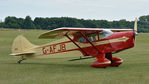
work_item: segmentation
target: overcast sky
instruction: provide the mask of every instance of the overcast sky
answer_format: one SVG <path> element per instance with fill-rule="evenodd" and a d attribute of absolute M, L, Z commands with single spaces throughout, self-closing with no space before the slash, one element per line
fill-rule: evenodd
<path fill-rule="evenodd" d="M 25 18 L 25 16 L 30 15 L 32 18 L 33 19 L 36 17 L 68 17 L 66 16 L 71 17 L 87 19 L 91 19 L 102 20 L 100 19 L 109 20 L 118 20 L 123 19 L 130 20 L 134 20 L 135 17 L 138 17 L 144 15 L 148 15 L 149 13 L 149 0 L 0 0 L 0 19 L 4 20 L 5 17 L 9 16 L 13 16 Z"/>

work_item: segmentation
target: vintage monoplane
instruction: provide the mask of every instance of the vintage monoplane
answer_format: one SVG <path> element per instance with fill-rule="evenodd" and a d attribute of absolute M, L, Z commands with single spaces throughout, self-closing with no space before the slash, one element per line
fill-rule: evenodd
<path fill-rule="evenodd" d="M 35 57 L 41 58 L 45 57 L 52 58 L 59 58 L 72 57 L 76 57 L 80 56 L 80 58 L 78 59 L 72 59 L 71 61 L 86 59 L 91 58 L 96 58 L 97 60 L 90 66 L 95 67 L 100 67 L 115 66 L 119 66 L 123 61 L 121 58 L 117 57 L 113 57 L 112 54 L 122 51 L 126 49 L 134 47 L 135 38 L 137 30 L 137 20 L 136 18 L 134 25 L 134 29 L 109 29 L 89 28 L 71 28 L 65 27 L 52 30 L 40 35 L 39 38 L 44 39 L 56 39 L 56 40 L 47 44 L 40 46 L 34 45 L 28 41 L 25 37 L 21 35 L 17 36 L 13 43 L 12 48 L 12 54 L 9 54 L 18 57 L 20 57 L 20 60 L 18 60 L 19 65 L 24 59 L 33 58 L 37 58 Z"/>

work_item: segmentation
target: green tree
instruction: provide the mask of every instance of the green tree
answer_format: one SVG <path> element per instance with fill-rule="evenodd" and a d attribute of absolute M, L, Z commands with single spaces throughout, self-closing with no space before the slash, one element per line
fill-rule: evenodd
<path fill-rule="evenodd" d="M 142 32 L 149 32 L 149 15 L 147 15 L 139 17 L 139 22 L 138 27 L 140 28 L 139 31 Z"/>
<path fill-rule="evenodd" d="M 110 27 L 110 22 L 109 22 L 106 20 L 96 20 L 97 27 L 102 28 L 110 28 L 111 26 Z"/>
<path fill-rule="evenodd" d="M 26 16 L 26 17 L 23 24 L 23 28 L 26 29 L 35 29 L 35 25 L 34 25 L 33 21 L 32 21 L 30 16 Z"/>
<path fill-rule="evenodd" d="M 4 21 L 5 26 L 3 27 L 8 28 L 20 28 L 21 27 L 18 23 L 18 21 L 16 17 L 11 17 L 9 16 L 5 18 L 5 23 Z"/>
<path fill-rule="evenodd" d="M 4 22 L 1 22 L 0 24 L 0 28 L 4 28 L 5 24 L 4 26 Z"/>
<path fill-rule="evenodd" d="M 94 28 L 98 28 L 96 27 L 101 28 L 133 28 L 134 24 L 134 21 L 128 21 L 124 19 L 122 19 L 118 21 L 114 21 L 100 20 L 87 20 L 74 18 L 68 17 L 57 17 L 47 18 L 37 17 L 32 21 L 30 16 L 26 16 L 26 18 L 25 19 L 21 18 L 11 17 L 13 16 L 9 16 L 5 18 L 4 22 L 0 22 L 0 27 L 9 28 L 16 28 L 33 29 L 46 29 L 50 30 L 61 27 L 79 27 Z M 141 32 L 149 32 L 149 15 L 145 15 L 147 16 L 141 16 L 139 17 L 138 26 L 138 31 Z"/>

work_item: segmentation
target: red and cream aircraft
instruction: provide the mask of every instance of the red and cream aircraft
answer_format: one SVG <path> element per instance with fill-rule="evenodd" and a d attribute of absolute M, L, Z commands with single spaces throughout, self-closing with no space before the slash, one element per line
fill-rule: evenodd
<path fill-rule="evenodd" d="M 115 57 L 112 56 L 113 53 L 116 53 L 123 50 L 134 47 L 135 37 L 137 30 L 137 20 L 136 18 L 134 26 L 134 30 L 130 29 L 103 29 L 95 28 L 97 29 L 91 28 L 67 28 L 65 27 L 52 30 L 40 35 L 39 38 L 44 39 L 56 39 L 56 40 L 45 45 L 39 46 L 31 44 L 26 38 L 21 35 L 18 36 L 14 41 L 12 47 L 12 54 L 9 54 L 15 56 L 20 58 L 21 59 L 17 62 L 20 64 L 24 59 L 33 58 L 41 58 L 46 57 L 51 58 L 55 58 L 74 57 L 80 56 L 80 59 L 94 58 L 98 59 L 90 66 L 95 67 L 100 67 L 115 66 L 119 66 L 123 61 L 121 58 Z M 78 59 L 74 59 L 71 61 L 76 60 L 80 60 Z M 84 56 L 83 58 L 81 57 Z"/>

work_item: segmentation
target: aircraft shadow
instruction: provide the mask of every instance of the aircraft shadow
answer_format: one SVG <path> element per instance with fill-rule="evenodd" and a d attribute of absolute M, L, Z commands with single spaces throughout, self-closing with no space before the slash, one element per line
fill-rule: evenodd
<path fill-rule="evenodd" d="M 19 64 L 15 63 L 4 63 L 2 64 L 7 64 L 18 65 L 20 66 L 23 65 L 27 66 L 25 65 L 32 66 L 30 65 L 37 66 L 41 66 L 54 67 L 71 67 L 72 69 L 72 67 L 76 68 L 80 67 L 84 68 L 87 67 L 85 68 L 91 67 L 87 64 L 68 64 L 70 63 L 66 64 L 54 63 L 23 63 Z"/>

